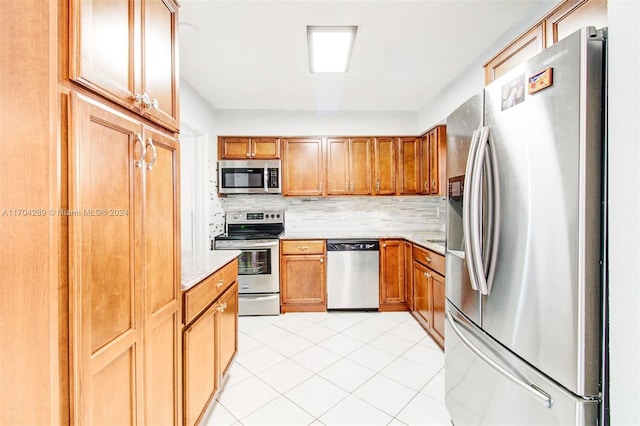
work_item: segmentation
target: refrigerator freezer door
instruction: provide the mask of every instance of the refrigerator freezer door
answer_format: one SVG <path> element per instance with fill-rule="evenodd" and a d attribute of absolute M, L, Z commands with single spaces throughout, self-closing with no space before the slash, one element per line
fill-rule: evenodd
<path fill-rule="evenodd" d="M 542 375 L 523 361 L 505 349 L 467 319 L 451 304 L 447 302 L 447 320 L 445 324 L 446 339 L 445 344 L 445 381 L 446 405 L 451 417 L 452 423 L 458 426 L 475 425 L 586 425 L 597 424 L 598 403 L 577 398 Z"/>
<path fill-rule="evenodd" d="M 473 136 L 483 123 L 483 95 L 479 94 L 472 97 L 453 112 L 447 119 L 447 177 L 450 190 L 447 206 L 447 235 L 446 272 L 447 282 L 446 289 L 447 297 L 457 306 L 473 321 L 480 325 L 480 313 L 481 299 L 480 294 L 472 289 L 467 266 L 466 248 L 463 231 L 463 207 L 468 187 L 465 177 L 467 166 L 467 161 Z"/>
<path fill-rule="evenodd" d="M 564 39 L 487 87 L 485 91 L 485 124 L 490 127 L 495 141 L 500 174 L 500 205 L 501 217 L 497 265 L 491 294 L 483 299 L 482 328 L 503 345 L 577 395 L 596 396 L 599 390 L 600 300 L 600 246 L 601 171 L 602 39 L 590 38 L 586 29 Z M 548 69 L 552 70 L 552 85 L 532 94 L 525 93 L 531 79 Z"/>

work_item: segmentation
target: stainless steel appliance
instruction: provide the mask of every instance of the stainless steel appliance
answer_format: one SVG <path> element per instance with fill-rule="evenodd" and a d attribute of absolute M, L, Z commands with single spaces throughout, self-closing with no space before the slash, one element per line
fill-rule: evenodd
<path fill-rule="evenodd" d="M 604 63 L 605 33 L 589 27 L 572 34 L 486 87 L 483 92 L 456 109 L 447 119 L 447 162 L 448 196 L 446 270 L 445 401 L 454 425 L 593 425 L 601 422 L 603 383 L 603 303 L 605 246 L 603 201 L 606 187 L 604 168 Z"/>
<path fill-rule="evenodd" d="M 215 238 L 214 248 L 219 250 L 230 249 L 240 250 L 238 278 L 239 290 L 239 316 L 256 315 L 280 315 L 280 301 L 279 290 L 280 286 L 279 261 L 279 236 L 284 232 L 284 211 L 244 212 L 230 212 L 226 214 L 226 233 Z"/>
<path fill-rule="evenodd" d="M 281 194 L 281 160 L 253 160 L 220 160 L 218 163 L 218 192 L 222 194 Z"/>
<path fill-rule="evenodd" d="M 375 240 L 327 240 L 327 309 L 348 309 L 377 310 L 379 306 L 379 242 Z"/>

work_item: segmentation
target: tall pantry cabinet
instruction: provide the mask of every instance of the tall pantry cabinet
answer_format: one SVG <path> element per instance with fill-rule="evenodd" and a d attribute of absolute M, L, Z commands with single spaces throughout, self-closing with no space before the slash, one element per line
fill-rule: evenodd
<path fill-rule="evenodd" d="M 12 36 L 2 41 L 0 123 L 3 128 L 0 177 L 0 209 L 8 212 L 0 221 L 0 236 L 3 242 L 2 273 L 13 289 L 2 294 L 0 306 L 4 322 L 14 325 L 1 331 L 0 413 L 5 424 L 179 424 L 181 420 L 181 309 L 178 182 L 179 178 L 177 54 L 176 50 L 177 8 L 173 0 L 92 1 L 88 0 L 35 0 L 26 2 L 0 2 L 0 23 Z M 17 211 L 25 218 L 10 216 Z"/>

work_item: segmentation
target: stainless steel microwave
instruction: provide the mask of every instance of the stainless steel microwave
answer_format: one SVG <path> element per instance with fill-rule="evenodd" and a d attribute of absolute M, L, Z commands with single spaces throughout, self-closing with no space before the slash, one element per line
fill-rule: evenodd
<path fill-rule="evenodd" d="M 218 164 L 218 190 L 220 194 L 281 194 L 281 160 L 220 160 Z"/>

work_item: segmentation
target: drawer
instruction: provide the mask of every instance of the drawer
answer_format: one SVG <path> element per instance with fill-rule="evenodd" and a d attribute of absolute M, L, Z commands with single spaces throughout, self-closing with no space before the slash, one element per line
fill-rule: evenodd
<path fill-rule="evenodd" d="M 205 279 L 188 290 L 184 295 L 184 324 L 187 325 L 197 317 L 203 311 L 236 280 L 238 271 L 238 262 L 235 258 L 234 260 Z"/>
<path fill-rule="evenodd" d="M 445 274 L 445 260 L 444 256 L 419 246 L 413 244 L 413 259 L 444 276 Z"/>
<path fill-rule="evenodd" d="M 281 254 L 285 255 L 296 254 L 324 254 L 325 250 L 325 240 L 281 240 Z"/>

